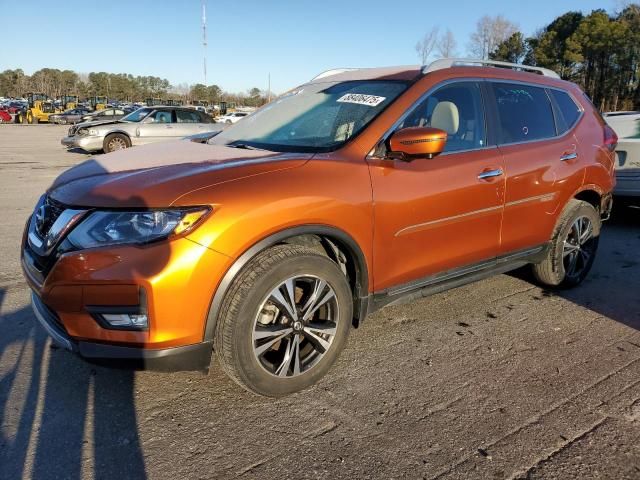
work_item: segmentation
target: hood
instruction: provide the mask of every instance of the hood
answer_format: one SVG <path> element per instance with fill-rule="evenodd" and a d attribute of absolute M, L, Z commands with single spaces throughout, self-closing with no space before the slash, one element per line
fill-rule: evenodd
<path fill-rule="evenodd" d="M 314 154 L 295 154 L 233 148 L 221 145 L 210 145 L 178 140 L 122 150 L 88 160 L 62 173 L 54 182 L 48 192 L 53 199 L 68 205 L 88 207 L 126 208 L 163 207 L 172 206 L 178 198 L 194 190 L 246 177 L 300 166 L 310 159 Z"/>
<path fill-rule="evenodd" d="M 123 123 L 128 123 L 126 122 L 120 122 L 119 119 L 103 119 L 101 120 L 95 120 L 83 121 L 83 122 L 76 125 L 78 128 L 87 127 L 110 124 Z"/>

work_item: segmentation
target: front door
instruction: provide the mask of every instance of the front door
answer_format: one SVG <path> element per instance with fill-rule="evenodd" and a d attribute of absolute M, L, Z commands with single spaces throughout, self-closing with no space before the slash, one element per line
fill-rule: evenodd
<path fill-rule="evenodd" d="M 173 137 L 181 137 L 177 134 L 175 112 L 171 109 L 158 109 L 144 119 L 136 130 L 136 136 L 133 140 L 134 145 L 139 145 L 171 139 Z"/>
<path fill-rule="evenodd" d="M 408 114 L 397 129 L 418 126 L 430 126 L 447 131 L 448 139 L 444 153 L 432 159 L 419 159 L 409 162 L 379 158 L 369 158 L 373 188 L 375 224 L 374 233 L 374 270 L 375 290 L 380 291 L 395 287 L 446 271 L 484 262 L 492 263 L 498 255 L 505 185 L 504 168 L 502 158 L 497 148 L 487 144 L 487 140 L 482 90 L 478 81 L 461 81 L 445 85 L 437 89 Z"/>

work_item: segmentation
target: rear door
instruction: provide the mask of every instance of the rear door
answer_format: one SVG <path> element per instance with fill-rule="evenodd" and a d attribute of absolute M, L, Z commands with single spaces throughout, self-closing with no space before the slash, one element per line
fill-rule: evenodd
<path fill-rule="evenodd" d="M 502 228 L 501 255 L 537 247 L 549 241 L 559 214 L 566 202 L 581 185 L 584 171 L 581 161 L 581 146 L 572 131 L 583 113 L 574 101 L 575 113 L 571 125 L 563 124 L 559 115 L 553 115 L 559 109 L 552 89 L 543 86 L 503 81 L 490 81 L 489 92 L 493 94 L 492 107 L 493 119 L 499 148 L 504 158 L 506 178 L 506 188 L 504 214 Z"/>
<path fill-rule="evenodd" d="M 177 109 L 176 112 L 176 134 L 182 137 L 196 134 L 204 131 L 202 120 L 202 113 L 195 110 Z"/>

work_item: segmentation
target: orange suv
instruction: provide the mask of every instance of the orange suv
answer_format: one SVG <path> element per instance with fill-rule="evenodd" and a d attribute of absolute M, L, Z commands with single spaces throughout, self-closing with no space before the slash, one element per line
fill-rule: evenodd
<path fill-rule="evenodd" d="M 320 379 L 334 363 L 350 332 L 372 311 L 410 296 L 420 297 L 529 264 L 541 284 L 562 288 L 578 285 L 589 272 L 596 253 L 602 221 L 610 213 L 616 137 L 581 90 L 545 69 L 485 61 L 446 59 L 426 66 L 328 71 L 285 94 L 226 130 L 203 138 L 140 147 L 91 159 L 61 174 L 38 203 L 27 224 L 22 247 L 22 268 L 31 287 L 34 314 L 56 342 L 90 360 L 117 360 L 137 368 L 208 369 L 213 351 L 230 377 L 250 391 L 275 397 L 305 388 Z"/>

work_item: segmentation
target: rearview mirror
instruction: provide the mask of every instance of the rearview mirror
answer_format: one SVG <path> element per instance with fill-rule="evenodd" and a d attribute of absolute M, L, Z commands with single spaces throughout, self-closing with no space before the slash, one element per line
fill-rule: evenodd
<path fill-rule="evenodd" d="M 448 135 L 444 130 L 430 127 L 409 127 L 394 132 L 389 139 L 389 148 L 388 157 L 408 161 L 420 158 L 432 158 L 443 152 L 446 144 Z"/>

